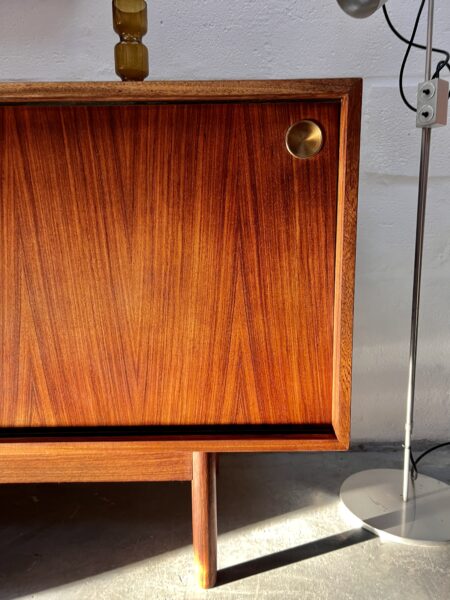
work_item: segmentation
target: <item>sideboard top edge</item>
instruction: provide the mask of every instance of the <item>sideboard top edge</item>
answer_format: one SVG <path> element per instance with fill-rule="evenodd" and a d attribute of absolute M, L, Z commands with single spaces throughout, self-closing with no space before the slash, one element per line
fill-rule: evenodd
<path fill-rule="evenodd" d="M 310 99 L 321 99 L 338 100 L 352 93 L 360 91 L 362 83 L 361 78 L 334 78 L 330 79 L 257 80 L 178 81 L 108 82 L 0 82 L 0 104 L 55 102 L 67 103 L 86 102 L 168 102 L 172 101 L 245 100 Z"/>

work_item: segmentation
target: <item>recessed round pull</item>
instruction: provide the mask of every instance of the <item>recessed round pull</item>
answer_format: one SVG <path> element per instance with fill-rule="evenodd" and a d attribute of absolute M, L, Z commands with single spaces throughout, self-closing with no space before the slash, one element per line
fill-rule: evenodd
<path fill-rule="evenodd" d="M 286 136 L 286 146 L 291 155 L 295 157 L 304 159 L 309 158 L 319 153 L 323 145 L 323 135 L 321 127 L 313 121 L 309 120 L 301 120 L 289 127 Z"/>

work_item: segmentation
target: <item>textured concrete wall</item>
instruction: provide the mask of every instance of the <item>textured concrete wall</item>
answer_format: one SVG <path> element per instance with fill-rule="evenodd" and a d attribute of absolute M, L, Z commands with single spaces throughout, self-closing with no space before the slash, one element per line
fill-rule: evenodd
<path fill-rule="evenodd" d="M 171 0 L 149 0 L 149 33 L 146 40 L 150 53 L 152 79 L 279 78 L 362 76 L 365 80 L 358 243 L 354 352 L 353 440 L 399 440 L 403 434 L 403 414 L 406 389 L 416 201 L 420 133 L 414 127 L 414 115 L 402 106 L 397 89 L 397 76 L 404 47 L 388 30 L 381 12 L 364 21 L 354 21 L 341 13 L 334 0 Z M 18 0 L 4 5 L 0 22 L 0 80 L 114 80 L 112 50 L 117 38 L 112 31 L 109 0 Z M 450 439 L 450 128 L 434 131 L 424 267 L 415 433 L 417 438 Z M 408 36 L 419 0 L 399 0 L 388 2 L 392 20 Z M 437 0 L 435 43 L 450 48 L 450 5 L 444 0 Z M 422 76 L 424 55 L 413 51 L 407 72 L 408 96 L 413 102 L 415 85 Z M 421 26 L 419 38 L 425 38 Z"/>

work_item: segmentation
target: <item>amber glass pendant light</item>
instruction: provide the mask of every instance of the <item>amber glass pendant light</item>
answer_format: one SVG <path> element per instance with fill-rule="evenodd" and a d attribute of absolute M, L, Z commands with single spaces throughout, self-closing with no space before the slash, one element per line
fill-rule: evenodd
<path fill-rule="evenodd" d="M 113 12 L 113 21 L 114 31 L 119 35 L 120 40 L 115 47 L 115 69 L 118 76 L 124 81 L 142 81 L 147 77 L 149 72 L 148 59 L 148 50 L 141 40 L 147 31 L 147 5 L 145 0 L 113 0 L 112 4 Z"/>

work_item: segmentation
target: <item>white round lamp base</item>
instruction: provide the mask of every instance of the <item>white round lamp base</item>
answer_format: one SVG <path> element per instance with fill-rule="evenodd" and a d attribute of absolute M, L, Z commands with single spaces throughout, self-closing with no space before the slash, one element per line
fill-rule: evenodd
<path fill-rule="evenodd" d="M 357 520 L 359 525 L 382 538 L 407 544 L 434 546 L 450 544 L 450 485 L 425 475 L 419 474 L 417 480 L 410 483 L 409 501 L 403 502 L 402 491 L 403 472 L 399 469 L 374 469 L 356 473 L 344 481 L 340 491 L 340 497 L 343 504 Z"/>

